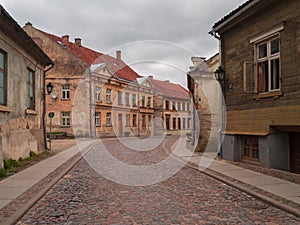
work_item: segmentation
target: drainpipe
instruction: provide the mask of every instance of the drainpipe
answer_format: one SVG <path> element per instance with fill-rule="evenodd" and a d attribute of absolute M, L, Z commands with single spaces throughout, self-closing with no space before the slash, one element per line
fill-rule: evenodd
<path fill-rule="evenodd" d="M 92 123 L 93 121 L 93 117 L 92 113 L 93 115 L 92 106 L 92 70 L 90 65 L 89 70 L 89 91 L 90 103 L 89 101 L 90 108 L 89 106 L 90 112 L 90 136 L 92 139 L 93 135 Z"/>
<path fill-rule="evenodd" d="M 46 123 L 46 94 L 45 90 L 46 78 L 46 73 L 55 66 L 54 65 L 52 62 L 49 67 L 45 69 L 44 68 L 43 75 L 42 89 L 43 103 L 43 110 L 42 114 L 43 120 L 43 124 L 44 140 L 44 145 L 46 150 L 50 150 L 47 145 L 47 140 Z"/>
<path fill-rule="evenodd" d="M 223 157 L 222 152 L 222 141 L 223 123 L 223 98 L 222 87 L 220 83 L 219 86 L 220 84 L 219 98 L 220 104 L 219 108 L 220 112 L 220 126 L 218 132 L 218 155 L 221 159 Z M 209 34 L 216 38 L 219 42 L 219 66 L 222 66 L 222 50 L 221 37 L 217 34 L 215 30 L 214 29 L 210 31 Z"/>

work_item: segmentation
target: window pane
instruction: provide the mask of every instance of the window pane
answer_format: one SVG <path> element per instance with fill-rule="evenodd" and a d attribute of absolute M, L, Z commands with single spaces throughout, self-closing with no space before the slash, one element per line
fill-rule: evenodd
<path fill-rule="evenodd" d="M 0 68 L 3 69 L 4 69 L 4 54 L 2 53 L 0 53 Z"/>
<path fill-rule="evenodd" d="M 279 39 L 278 39 L 271 41 L 271 54 L 275 54 L 279 52 Z"/>
<path fill-rule="evenodd" d="M 258 64 L 258 92 L 267 92 L 269 89 L 268 84 L 269 86 L 269 82 L 268 67 L 268 61 L 264 61 L 264 62 Z"/>
<path fill-rule="evenodd" d="M 259 46 L 259 58 L 263 58 L 267 56 L 267 44 L 266 43 Z"/>
<path fill-rule="evenodd" d="M 278 89 L 279 89 L 280 81 L 280 60 L 279 58 L 277 59 L 271 60 L 271 90 Z"/>
<path fill-rule="evenodd" d="M 3 88 L 4 88 L 4 76 L 3 72 L 0 72 L 0 87 Z"/>
<path fill-rule="evenodd" d="M 1 86 L 0 89 L 0 104 L 4 104 L 5 103 L 4 100 L 4 90 Z"/>

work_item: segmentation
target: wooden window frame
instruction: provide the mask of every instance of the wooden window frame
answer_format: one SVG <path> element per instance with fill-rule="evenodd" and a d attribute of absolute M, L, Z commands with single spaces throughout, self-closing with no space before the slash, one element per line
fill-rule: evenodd
<path fill-rule="evenodd" d="M 248 161 L 255 162 L 259 163 L 260 160 L 259 155 L 259 137 L 255 136 L 242 136 L 242 159 Z M 253 141 L 255 139 L 256 144 L 254 146 Z M 248 142 L 250 142 L 250 144 L 245 144 Z"/>
<path fill-rule="evenodd" d="M 61 112 L 61 127 L 70 127 L 71 125 L 71 112 Z"/>

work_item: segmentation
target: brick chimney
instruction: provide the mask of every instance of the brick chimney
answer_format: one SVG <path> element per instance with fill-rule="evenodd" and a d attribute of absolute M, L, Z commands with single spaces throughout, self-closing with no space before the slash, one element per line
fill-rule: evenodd
<path fill-rule="evenodd" d="M 116 58 L 117 60 L 121 60 L 121 51 L 119 50 L 117 51 L 116 52 Z"/>
<path fill-rule="evenodd" d="M 81 40 L 83 39 L 79 38 L 75 38 L 75 44 L 80 47 L 81 45 Z"/>
<path fill-rule="evenodd" d="M 69 35 L 63 35 L 62 37 L 62 41 L 65 42 L 69 42 Z"/>

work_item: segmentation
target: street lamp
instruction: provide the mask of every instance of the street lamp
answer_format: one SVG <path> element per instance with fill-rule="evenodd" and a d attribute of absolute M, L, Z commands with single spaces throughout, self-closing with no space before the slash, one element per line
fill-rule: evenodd
<path fill-rule="evenodd" d="M 46 86 L 46 90 L 48 95 L 52 93 L 53 87 L 52 83 L 50 81 Z"/>
<path fill-rule="evenodd" d="M 225 79 L 225 71 L 222 66 L 219 66 L 214 73 L 216 79 L 220 84 L 223 90 L 224 88 L 224 91 L 232 91 L 233 87 L 233 84 L 228 81 L 230 80 Z"/>

